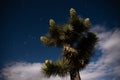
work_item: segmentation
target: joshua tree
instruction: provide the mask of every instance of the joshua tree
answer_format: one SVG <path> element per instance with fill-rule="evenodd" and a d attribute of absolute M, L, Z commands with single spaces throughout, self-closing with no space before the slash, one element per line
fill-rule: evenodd
<path fill-rule="evenodd" d="M 55 75 L 64 76 L 68 74 L 70 75 L 71 80 L 81 80 L 80 76 L 79 71 L 86 67 L 86 66 L 89 62 L 91 57 L 93 54 L 93 50 L 96 43 L 98 39 L 96 35 L 92 32 L 89 30 L 91 26 L 90 20 L 91 19 L 87 18 L 84 19 L 77 15 L 75 9 L 71 8 L 70 11 L 70 17 L 67 24 L 57 25 L 53 19 L 50 19 L 49 24 L 50 25 L 48 34 L 44 35 L 46 36 L 41 36 L 40 39 L 46 46 L 54 46 L 62 48 L 62 55 L 64 56 L 57 61 L 56 62 L 52 62 L 52 60 L 46 60 L 42 68 L 43 73 L 48 77 L 52 76 L 50 75 Z"/>

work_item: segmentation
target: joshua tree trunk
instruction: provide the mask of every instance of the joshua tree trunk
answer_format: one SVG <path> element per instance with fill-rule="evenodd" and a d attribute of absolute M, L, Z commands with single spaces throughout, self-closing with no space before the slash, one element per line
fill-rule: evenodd
<path fill-rule="evenodd" d="M 71 80 L 81 80 L 81 78 L 79 72 L 80 71 L 76 71 L 74 72 L 70 72 L 70 76 Z"/>

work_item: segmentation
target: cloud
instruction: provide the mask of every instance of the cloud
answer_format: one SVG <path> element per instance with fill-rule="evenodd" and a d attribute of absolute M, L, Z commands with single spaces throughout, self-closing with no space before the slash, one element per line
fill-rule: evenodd
<path fill-rule="evenodd" d="M 120 62 L 120 57 L 119 59 L 120 53 L 120 35 L 119 37 L 120 33 L 120 30 L 118 29 L 113 30 L 115 31 L 106 31 L 99 33 L 99 37 L 100 39 L 99 44 L 98 44 L 100 49 L 102 50 L 103 54 L 101 58 L 101 60 L 104 60 L 104 63 L 107 64 L 114 64 L 115 66 L 116 62 L 117 64 L 119 60 Z"/>
<path fill-rule="evenodd" d="M 96 48 L 102 51 L 101 55 L 97 61 L 90 62 L 90 64 L 82 71 L 80 73 L 82 80 L 119 80 L 120 78 L 120 60 L 120 35 L 120 31 L 119 29 L 109 30 L 108 30 L 103 26 L 98 25 L 93 28 L 90 30 L 97 33 L 99 37 L 99 41 L 98 44 Z M 55 77 L 53 76 L 49 78 L 44 77 L 44 76 L 41 72 L 42 63 L 32 63 L 22 62 L 18 62 L 11 65 L 7 66 L 2 69 L 2 72 L 0 76 L 1 76 L 6 80 L 70 80 L 69 76 L 67 76 L 63 78 L 57 76 Z M 100 52 L 98 50 L 98 52 L 96 54 Z"/>
<path fill-rule="evenodd" d="M 100 26 L 99 25 L 95 26 L 92 30 L 91 28 L 91 31 L 95 31 L 98 34 L 99 40 L 97 47 L 98 49 L 102 51 L 102 54 L 100 58 L 96 61 L 90 63 L 86 68 L 86 69 L 81 72 L 81 76 L 83 80 L 99 80 L 97 79 L 102 80 L 119 80 L 120 78 L 120 56 L 119 58 L 120 54 L 120 31 L 119 29 L 109 30 L 105 29 L 105 27 L 104 26 Z"/>
<path fill-rule="evenodd" d="M 16 62 L 18 63 L 15 63 L 4 68 L 3 67 L 2 74 L 1 73 L 2 77 L 6 80 L 63 80 L 67 78 L 62 78 L 57 76 L 55 77 L 51 76 L 53 77 L 47 78 L 41 73 L 41 71 L 42 63 L 27 63 L 23 62 L 25 63 L 21 62 Z"/>

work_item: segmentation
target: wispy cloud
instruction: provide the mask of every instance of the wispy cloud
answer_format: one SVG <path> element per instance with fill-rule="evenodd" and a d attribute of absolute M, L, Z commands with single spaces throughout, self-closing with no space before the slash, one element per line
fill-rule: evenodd
<path fill-rule="evenodd" d="M 28 63 L 18 62 L 14 64 L 10 66 L 10 65 L 4 68 L 3 67 L 2 73 L 3 74 L 1 74 L 4 79 L 7 80 L 64 80 L 67 78 L 63 78 L 57 77 L 59 76 L 53 77 L 53 76 L 49 78 L 46 78 L 41 72 L 42 63 Z"/>
<path fill-rule="evenodd" d="M 102 54 L 98 60 L 93 62 L 89 62 L 91 63 L 82 71 L 80 73 L 82 80 L 119 80 L 120 78 L 120 60 L 120 31 L 119 29 L 109 30 L 108 30 L 103 26 L 98 25 L 93 28 L 92 27 L 92 31 L 98 32 L 99 40 L 97 48 L 102 51 Z M 66 78 L 61 78 L 57 76 L 55 77 L 53 76 L 49 78 L 44 77 L 44 76 L 41 72 L 42 63 L 23 63 L 19 62 L 21 63 L 16 63 L 10 66 L 3 68 L 1 76 L 4 77 L 5 80 L 70 80 L 69 76 L 65 77 Z"/>
<path fill-rule="evenodd" d="M 120 54 L 120 31 L 119 29 L 109 30 L 105 29 L 105 27 L 104 26 L 100 26 L 98 25 L 96 26 L 91 30 L 94 31 L 97 33 L 98 33 L 99 40 L 97 48 L 101 50 L 102 51 L 102 55 L 97 61 L 93 62 L 92 62 L 87 66 L 85 70 L 83 70 L 81 74 L 83 74 L 80 76 L 84 79 L 83 80 L 107 80 L 105 79 L 112 80 L 119 80 L 120 78 L 120 56 L 119 58 Z"/>

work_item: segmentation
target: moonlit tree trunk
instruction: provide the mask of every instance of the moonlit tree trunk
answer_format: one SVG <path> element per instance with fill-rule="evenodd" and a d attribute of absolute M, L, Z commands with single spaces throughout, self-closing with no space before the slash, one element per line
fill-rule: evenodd
<path fill-rule="evenodd" d="M 73 73 L 70 73 L 70 76 L 71 80 L 81 80 L 81 78 L 79 72 L 80 71 L 77 71 Z"/>

